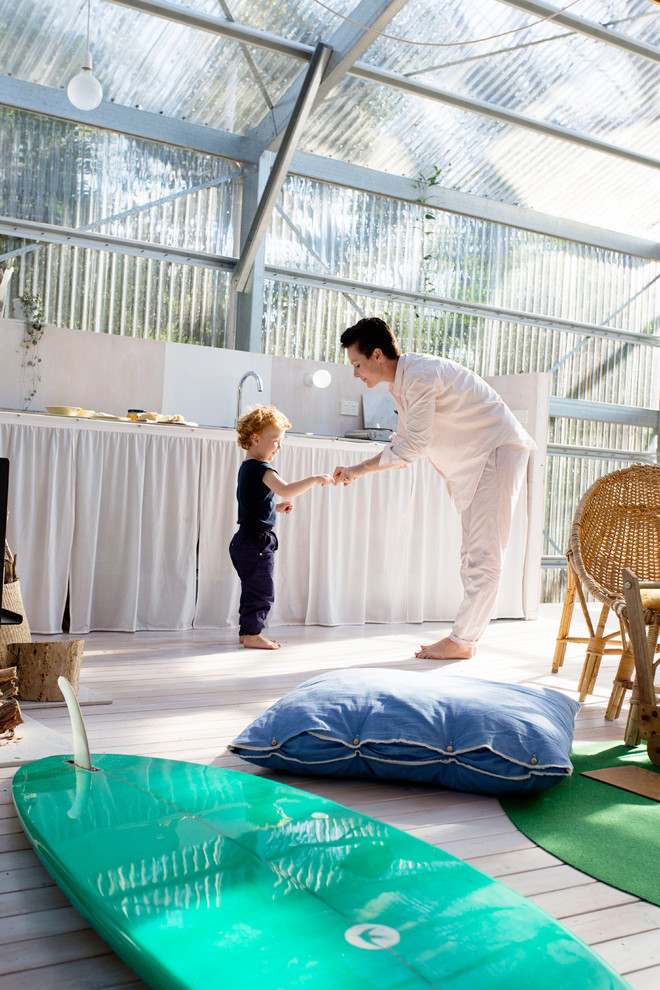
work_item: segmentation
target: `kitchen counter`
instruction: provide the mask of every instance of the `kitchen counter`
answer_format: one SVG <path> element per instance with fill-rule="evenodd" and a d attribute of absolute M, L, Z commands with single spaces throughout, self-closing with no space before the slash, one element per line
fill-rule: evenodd
<path fill-rule="evenodd" d="M 235 480 L 243 456 L 233 429 L 65 417 L 50 414 L 0 410 L 0 455 L 10 458 L 8 542 L 15 552 L 28 619 L 34 633 L 59 633 L 68 596 L 71 635 L 81 635 L 91 630 L 173 630 L 187 628 L 220 628 L 237 625 L 239 584 L 226 549 L 236 526 Z M 276 600 L 270 624 L 451 621 L 461 597 L 459 575 L 460 520 L 449 500 L 444 483 L 426 460 L 405 469 L 376 473 L 348 487 L 317 486 L 294 500 L 294 512 L 278 516 L 276 531 L 281 545 L 276 557 Z M 355 463 L 383 449 L 381 441 L 288 434 L 275 464 L 286 481 L 332 471 L 339 464 Z M 524 563 L 527 525 L 525 492 L 516 512 L 496 616 L 523 617 Z"/>
<path fill-rule="evenodd" d="M 207 436 L 215 436 L 222 434 L 235 438 L 237 434 L 233 428 L 192 423 L 158 423 L 147 421 L 127 421 L 122 417 L 109 418 L 101 416 L 94 417 L 53 414 L 42 411 L 6 409 L 0 409 L 0 421 L 44 425 L 44 423 L 66 429 L 76 429 L 83 427 L 101 430 L 124 429 L 130 431 L 137 429 L 154 430 L 156 435 L 172 431 L 170 435 Z M 351 437 L 343 437 L 302 432 L 296 432 L 287 430 L 286 439 L 295 438 L 308 441 L 326 441 L 333 444 L 341 443 L 362 445 L 366 443 L 375 444 L 379 450 L 388 441 Z"/>

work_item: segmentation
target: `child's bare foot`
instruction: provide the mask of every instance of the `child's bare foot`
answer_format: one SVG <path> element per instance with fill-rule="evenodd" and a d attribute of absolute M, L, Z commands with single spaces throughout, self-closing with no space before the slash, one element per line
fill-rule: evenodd
<path fill-rule="evenodd" d="M 434 659 L 438 660 L 461 659 L 471 659 L 476 653 L 476 647 L 463 646 L 447 637 L 437 642 L 429 645 L 422 645 L 419 651 L 415 652 L 416 657 L 422 659 Z"/>
<path fill-rule="evenodd" d="M 281 648 L 281 644 L 277 643 L 261 634 L 252 635 L 248 634 L 239 636 L 239 639 L 245 648 L 264 649 L 272 650 Z"/>

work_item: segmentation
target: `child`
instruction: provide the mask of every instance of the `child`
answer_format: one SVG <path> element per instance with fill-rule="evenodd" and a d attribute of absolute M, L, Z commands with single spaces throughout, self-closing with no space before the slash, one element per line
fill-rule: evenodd
<path fill-rule="evenodd" d="M 274 599 L 273 569 L 274 565 L 273 555 L 279 544 L 273 530 L 276 512 L 288 514 L 294 509 L 290 499 L 304 492 L 316 484 L 324 486 L 334 483 L 329 475 L 314 475 L 295 482 L 286 483 L 269 462 L 280 449 L 285 430 L 291 425 L 283 414 L 273 406 L 258 406 L 242 416 L 237 423 L 238 445 L 248 452 L 239 472 L 237 489 L 239 530 L 232 539 L 229 548 L 231 559 L 241 581 L 239 638 L 245 648 L 278 649 L 281 645 L 263 635 L 262 631 Z M 276 495 L 286 500 L 276 504 Z"/>

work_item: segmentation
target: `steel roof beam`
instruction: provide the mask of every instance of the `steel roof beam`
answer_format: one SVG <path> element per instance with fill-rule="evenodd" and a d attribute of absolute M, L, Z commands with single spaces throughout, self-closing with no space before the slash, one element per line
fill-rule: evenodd
<path fill-rule="evenodd" d="M 92 231 L 66 227 L 53 224 L 0 216 L 0 233 L 5 236 L 43 243 L 50 243 L 82 248 L 90 248 L 139 257 L 228 271 L 233 271 L 236 263 L 235 259 L 218 255 L 110 235 Z"/>
<path fill-rule="evenodd" d="M 549 237 L 562 239 L 637 257 L 660 260 L 660 242 L 598 227 L 534 210 L 435 185 L 428 194 L 424 205 L 448 212 L 530 231 Z M 420 190 L 415 180 L 369 168 L 302 152 L 298 152 L 293 160 L 290 171 L 294 174 L 310 179 L 355 189 L 375 195 L 419 203 Z"/>
<path fill-rule="evenodd" d="M 352 292 L 359 296 L 384 300 L 390 303 L 401 302 L 483 319 L 488 319 L 553 330 L 576 335 L 598 337 L 610 340 L 623 341 L 653 348 L 660 347 L 660 336 L 607 327 L 506 308 L 500 306 L 473 302 L 410 290 L 400 290 L 326 274 L 312 273 L 267 264 L 264 269 L 267 275 L 277 280 L 340 292 Z"/>
<path fill-rule="evenodd" d="M 332 52 L 328 46 L 320 44 L 316 48 L 283 138 L 242 250 L 232 280 L 234 289 L 239 292 L 244 290 L 249 278 L 250 272 L 263 237 L 269 224 L 272 213 L 301 135 L 313 106 L 322 78 Z"/>
<path fill-rule="evenodd" d="M 427 99 L 480 115 L 546 136 L 603 153 L 655 169 L 660 169 L 660 159 L 609 143 L 574 130 L 546 122 L 537 120 L 499 106 L 448 92 L 381 69 L 373 68 L 360 63 L 355 65 L 349 74 L 366 81 L 387 86 Z"/>
<path fill-rule="evenodd" d="M 329 275 L 286 269 L 268 264 L 264 270 L 269 277 L 282 281 L 306 285 L 331 291 L 352 292 L 365 297 L 425 305 L 431 308 L 482 318 L 515 323 L 579 335 L 598 337 L 653 347 L 660 347 L 660 336 L 583 323 L 490 305 L 443 297 L 435 294 L 393 289 Z M 44 243 L 60 244 L 82 248 L 90 248 L 162 261 L 187 264 L 230 272 L 235 269 L 236 259 L 211 254 L 56 225 L 0 216 L 0 233 L 6 236 Z"/>
<path fill-rule="evenodd" d="M 33 113 L 37 113 L 92 127 L 102 128 L 124 134 L 173 146 L 182 147 L 242 162 L 257 162 L 262 148 L 256 141 L 241 135 L 143 110 L 125 106 L 105 100 L 93 111 L 85 111 L 75 108 L 68 99 L 65 91 L 13 78 L 3 77 L 0 104 Z"/>
<path fill-rule="evenodd" d="M 405 5 L 409 0 L 360 0 L 351 17 L 351 21 L 345 21 L 326 42 L 333 51 L 315 101 L 314 106 L 318 105 L 341 80 L 356 61 L 370 46 L 378 35 Z M 252 138 L 258 138 L 267 143 L 267 150 L 276 151 L 292 105 L 300 88 L 301 80 L 297 79 L 279 101 L 272 114 L 265 115 L 261 122 L 247 134 Z"/>
<path fill-rule="evenodd" d="M 266 49 L 286 56 L 309 61 L 314 50 L 313 46 L 298 43 L 282 37 L 268 34 L 222 18 L 213 17 L 169 2 L 169 0 L 105 0 L 111 3 L 161 18 L 199 30 L 225 37 L 238 42 Z"/>
<path fill-rule="evenodd" d="M 313 46 L 302 44 L 230 21 L 196 12 L 165 0 L 105 0 L 111 3 L 225 37 L 299 59 L 309 60 L 313 51 Z M 660 62 L 660 49 L 635 40 L 610 29 L 567 13 L 560 13 L 558 9 L 535 0 L 499 0 L 508 5 L 537 15 L 544 19 L 553 14 L 552 21 L 571 30 L 654 62 Z M 355 25 L 346 24 L 347 28 L 355 29 Z"/>
<path fill-rule="evenodd" d="M 660 64 L 660 49 L 621 34 L 599 24 L 560 10 L 538 0 L 497 0 L 508 6 L 534 15 L 566 28 L 573 32 L 589 37 L 635 55 L 655 62 Z"/>
<path fill-rule="evenodd" d="M 328 43 L 333 49 L 333 54 L 320 87 L 317 101 L 322 100 L 340 81 L 365 51 L 371 46 L 378 36 L 392 20 L 407 4 L 409 0 L 361 0 L 351 14 L 351 20 L 343 22 Z"/>

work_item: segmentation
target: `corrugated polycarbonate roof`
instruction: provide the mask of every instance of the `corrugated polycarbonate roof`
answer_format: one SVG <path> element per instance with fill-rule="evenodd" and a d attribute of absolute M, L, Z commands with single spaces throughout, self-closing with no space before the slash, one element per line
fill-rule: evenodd
<path fill-rule="evenodd" d="M 315 115 L 304 146 L 310 151 L 412 176 L 442 168 L 442 185 L 586 223 L 657 239 L 660 233 L 660 171 L 422 98 L 349 78 Z M 361 60 L 457 95 L 510 110 L 538 122 L 546 122 L 660 159 L 660 65 L 493 0 L 455 4 L 411 0 L 386 29 L 391 37 L 452 43 L 452 47 L 420 46 L 380 37 Z M 619 33 L 660 48 L 660 8 L 643 0 L 617 5 L 583 0 L 569 8 L 572 14 L 607 25 Z M 490 38 L 477 45 L 457 42 Z M 505 34 L 528 24 L 526 30 Z"/>
<path fill-rule="evenodd" d="M 431 176 L 436 167 L 441 169 L 441 186 L 585 223 L 655 240 L 660 238 L 660 171 L 555 139 L 408 94 L 351 80 L 345 85 L 347 96 L 328 101 L 315 115 L 303 145 L 310 152 L 410 177 Z M 651 144 L 643 139 L 644 129 L 639 125 L 620 126 L 615 137 L 604 126 L 599 133 L 605 141 L 654 154 Z"/>
<path fill-rule="evenodd" d="M 617 36 L 649 46 L 650 58 L 595 39 L 550 17 L 491 0 L 410 0 L 359 57 L 360 63 L 471 102 L 506 111 L 660 161 L 660 60 L 660 5 L 649 0 L 582 0 L 555 8 L 590 25 L 603 25 Z M 440 169 L 442 186 L 653 240 L 660 239 L 660 167 L 627 160 L 432 99 L 348 74 L 310 117 L 300 147 L 316 154 L 412 178 Z M 266 135 L 273 118 L 271 110 L 306 69 L 305 59 L 233 40 L 106 0 L 93 0 L 91 38 L 95 73 L 104 85 L 104 98 L 123 106 L 245 135 L 262 125 Z M 0 64 L 7 76 L 61 90 L 79 68 L 85 44 L 86 4 L 80 0 L 0 0 Z M 342 0 L 189 0 L 171 6 L 238 24 L 309 47 L 321 40 L 332 46 L 337 32 L 347 31 L 366 6 Z"/>
<path fill-rule="evenodd" d="M 227 16 L 237 22 L 256 29 L 305 44 L 314 45 L 340 27 L 345 17 L 351 17 L 356 5 L 354 0 L 331 0 L 327 3 L 319 3 L 313 0 L 265 0 L 261 3 L 257 0 L 184 0 L 179 5 L 190 10 L 214 16 Z"/>
<path fill-rule="evenodd" d="M 95 0 L 90 39 L 94 73 L 104 87 L 104 98 L 125 106 L 238 133 L 257 125 L 269 108 L 242 53 L 240 46 L 221 37 L 116 5 Z M 0 11 L 7 30 L 0 44 L 0 61 L 7 74 L 23 80 L 62 89 L 79 70 L 86 41 L 86 15 L 80 4 L 55 0 L 0 0 Z M 300 72 L 300 63 L 260 48 L 251 49 L 249 55 L 274 104 Z"/>

